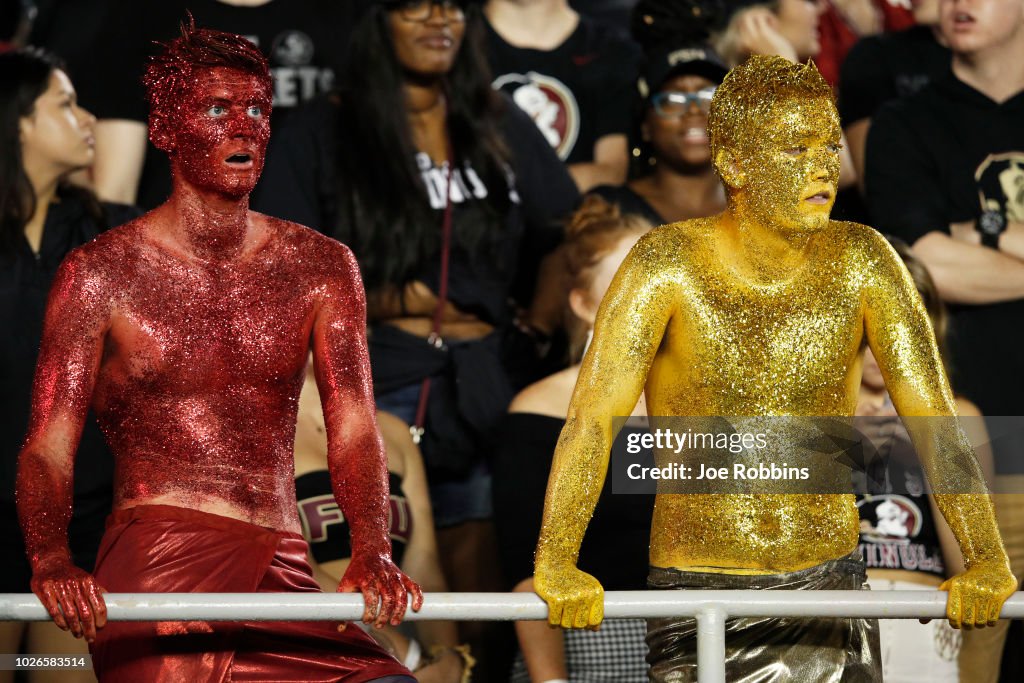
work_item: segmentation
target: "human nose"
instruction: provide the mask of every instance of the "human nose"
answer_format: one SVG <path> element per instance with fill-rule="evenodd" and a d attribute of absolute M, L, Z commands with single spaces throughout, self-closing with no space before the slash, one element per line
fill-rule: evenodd
<path fill-rule="evenodd" d="M 76 105 L 77 110 L 76 115 L 80 127 L 84 130 L 92 131 L 97 120 L 93 114 L 87 110 L 81 107 Z"/>
<path fill-rule="evenodd" d="M 423 23 L 427 24 L 447 25 L 450 21 L 450 18 L 442 2 L 430 2 L 429 7 L 429 13 Z"/>
<path fill-rule="evenodd" d="M 829 147 L 822 147 L 815 150 L 811 157 L 811 162 L 810 169 L 812 178 L 816 181 L 827 181 L 832 182 L 834 178 L 838 176 L 840 161 L 838 153 Z"/>
<path fill-rule="evenodd" d="M 231 114 L 228 120 L 228 133 L 230 137 L 251 137 L 255 135 L 258 130 L 259 122 L 252 116 L 250 116 L 246 108 L 240 108 Z"/>

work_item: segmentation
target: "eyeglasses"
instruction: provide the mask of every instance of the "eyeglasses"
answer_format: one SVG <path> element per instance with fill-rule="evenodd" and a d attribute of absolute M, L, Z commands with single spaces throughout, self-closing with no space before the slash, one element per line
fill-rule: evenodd
<path fill-rule="evenodd" d="M 432 17 L 434 5 L 441 9 L 441 14 L 444 19 L 454 22 L 461 22 L 465 20 L 465 14 L 462 1 L 456 0 L 402 0 L 396 3 L 395 8 L 403 20 L 415 22 L 426 22 Z"/>
<path fill-rule="evenodd" d="M 663 91 L 651 96 L 651 102 L 657 115 L 665 119 L 679 118 L 689 113 L 692 104 L 696 104 L 702 113 L 707 114 L 709 110 L 711 101 L 716 89 L 715 87 L 708 87 L 695 92 Z"/>

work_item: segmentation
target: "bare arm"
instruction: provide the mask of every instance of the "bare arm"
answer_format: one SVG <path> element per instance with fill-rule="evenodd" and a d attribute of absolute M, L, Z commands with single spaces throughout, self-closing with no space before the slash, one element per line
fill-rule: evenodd
<path fill-rule="evenodd" d="M 842 190 L 859 184 L 859 172 L 853 161 L 852 154 L 846 135 L 843 133 L 841 140 L 842 147 L 840 151 L 840 173 L 838 183 L 838 188 Z"/>
<path fill-rule="evenodd" d="M 378 628 L 386 623 L 398 624 L 404 614 L 408 593 L 413 594 L 413 609 L 418 610 L 422 603 L 422 594 L 418 586 L 393 565 L 388 530 L 388 480 L 386 456 L 376 422 L 366 338 L 366 304 L 358 268 L 350 250 L 338 244 L 338 255 L 331 255 L 336 265 L 324 288 L 324 294 L 313 327 L 313 348 L 316 379 L 323 407 L 328 440 L 328 466 L 336 499 L 350 526 L 353 559 L 339 586 L 338 591 L 362 591 L 366 602 L 363 622 L 375 621 Z"/>
<path fill-rule="evenodd" d="M 932 487 L 934 500 L 960 545 L 967 571 L 942 584 L 949 592 L 947 614 L 953 627 L 994 625 L 1004 602 L 1016 588 L 995 520 L 994 510 L 978 462 L 957 418 L 952 396 L 940 359 L 929 319 L 910 277 L 896 254 L 879 234 L 865 235 L 864 249 L 869 272 L 865 289 L 865 326 L 869 345 L 877 360 L 894 404 L 904 421 Z"/>
<path fill-rule="evenodd" d="M 94 133 L 96 142 L 95 149 L 95 160 L 93 168 L 93 182 L 97 195 L 103 200 L 128 204 L 135 204 L 147 146 L 147 125 L 141 122 L 123 119 L 104 119 L 96 123 Z"/>
<path fill-rule="evenodd" d="M 603 595 L 599 582 L 575 567 L 582 538 L 599 496 L 606 473 L 613 437 L 613 417 L 630 415 L 644 387 L 647 375 L 669 321 L 679 283 L 662 269 L 663 254 L 669 252 L 648 234 L 636 244 L 616 275 L 599 309 L 593 341 L 584 359 L 563 430 L 558 441 L 547 490 L 541 533 L 537 549 L 534 581 L 538 594 L 548 602 L 550 624 L 566 627 L 596 627 L 603 619 Z"/>
<path fill-rule="evenodd" d="M 620 185 L 625 182 L 628 168 L 628 144 L 625 134 L 611 134 L 599 138 L 594 145 L 594 158 L 593 162 L 576 163 L 567 167 L 581 194 L 601 184 Z"/>
<path fill-rule="evenodd" d="M 979 410 L 974 404 L 958 397 L 955 402 L 962 428 L 974 450 L 986 481 L 991 489 L 994 478 L 994 463 L 987 430 Z M 966 569 L 954 534 L 940 514 L 933 497 L 929 497 L 929 502 L 933 509 L 938 535 L 946 566 L 947 576 L 963 573 Z"/>
<path fill-rule="evenodd" d="M 561 679 L 568 680 L 569 676 L 565 653 L 565 634 L 559 629 L 552 629 L 549 625 L 539 621 L 515 621 L 516 634 L 530 680 L 542 682 Z M 515 586 L 514 592 L 535 592 L 533 577 L 524 580 Z"/>
<path fill-rule="evenodd" d="M 402 563 L 402 570 L 419 583 L 425 592 L 448 592 L 448 587 L 440 565 L 425 471 L 419 449 L 413 442 L 407 425 L 396 417 L 381 413 L 379 420 L 386 441 L 401 458 L 403 470 L 402 487 L 410 507 L 412 530 Z M 417 635 L 427 649 L 438 648 L 439 655 L 437 659 L 415 671 L 416 679 L 422 683 L 456 682 L 462 679 L 463 665 L 462 658 L 451 649 L 459 643 L 454 621 L 419 621 L 417 625 Z"/>
<path fill-rule="evenodd" d="M 856 182 L 860 192 L 864 194 L 864 178 L 865 168 L 864 163 L 867 138 L 871 122 L 871 118 L 863 118 L 847 126 L 844 131 L 848 153 L 856 175 Z"/>
<path fill-rule="evenodd" d="M 107 618 L 104 602 L 92 576 L 73 565 L 66 531 L 72 512 L 74 459 L 95 384 L 110 316 L 110 293 L 101 274 L 93 271 L 82 249 L 72 253 L 60 267 L 51 290 L 34 384 L 32 410 L 28 435 L 19 456 L 16 490 L 18 512 L 32 569 L 32 588 L 60 629 L 70 630 L 76 637 L 84 636 L 91 642 Z"/>
<path fill-rule="evenodd" d="M 954 303 L 979 305 L 1014 300 L 1024 297 L 1024 262 L 999 251 L 955 239 L 943 232 L 929 232 L 913 244 L 915 254 L 924 262 L 933 278 L 944 300 Z"/>

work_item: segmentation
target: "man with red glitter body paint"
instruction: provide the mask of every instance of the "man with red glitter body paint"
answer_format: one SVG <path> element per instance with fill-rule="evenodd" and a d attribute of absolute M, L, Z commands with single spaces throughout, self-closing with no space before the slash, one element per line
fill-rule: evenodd
<path fill-rule="evenodd" d="M 293 485 L 293 444 L 298 396 L 310 344 L 326 418 L 330 471 L 335 494 L 351 528 L 353 558 L 338 591 L 361 591 L 367 601 L 363 621 L 398 624 L 411 593 L 415 610 L 423 603 L 420 588 L 393 565 L 387 526 L 388 495 L 386 461 L 375 418 L 365 333 L 365 300 L 355 259 L 347 248 L 309 229 L 248 211 L 248 197 L 261 172 L 269 130 L 271 80 L 264 57 L 243 37 L 188 27 L 147 69 L 151 140 L 170 155 L 174 176 L 173 194 L 164 205 L 71 253 L 60 267 L 51 292 L 36 375 L 30 429 L 19 459 L 16 501 L 33 570 L 32 587 L 58 625 L 90 640 L 100 681 L 272 680 L 412 681 L 408 672 L 359 628 L 327 623 L 112 622 L 107 626 L 102 592 L 255 592 L 319 590 L 306 561 Z M 73 455 L 90 403 L 116 456 L 115 504 L 101 547 L 94 577 L 71 564 L 66 531 L 71 514 Z"/>

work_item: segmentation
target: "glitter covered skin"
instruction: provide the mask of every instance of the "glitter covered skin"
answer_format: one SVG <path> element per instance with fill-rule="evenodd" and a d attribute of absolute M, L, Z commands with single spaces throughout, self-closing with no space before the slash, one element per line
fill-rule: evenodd
<path fill-rule="evenodd" d="M 258 179 L 269 134 L 270 78 L 262 57 L 242 37 L 192 29 L 160 55 L 146 76 L 152 102 L 150 137 L 171 158 L 174 186 L 170 200 L 142 218 L 111 231 L 69 255 L 58 272 L 50 296 L 36 375 L 30 429 L 19 459 L 16 501 L 33 569 L 32 587 L 58 625 L 91 640 L 105 621 L 105 608 L 94 578 L 71 564 L 66 531 L 71 514 L 73 456 L 88 408 L 92 405 L 116 458 L 115 510 L 153 503 L 195 509 L 283 531 L 301 533 L 295 500 L 293 447 L 298 397 L 310 345 L 328 433 L 328 462 L 335 494 L 351 527 L 353 558 L 338 590 L 363 592 L 366 602 L 364 621 L 399 623 L 411 593 L 415 610 L 423 603 L 420 589 L 391 562 L 386 459 L 376 423 L 366 342 L 364 292 L 355 259 L 346 247 L 305 228 L 249 211 L 248 195 Z M 190 61 L 187 42 L 201 33 L 221 51 L 252 51 L 258 68 L 201 67 Z"/>
<path fill-rule="evenodd" d="M 709 119 L 712 153 L 729 197 L 727 211 L 717 216 L 663 226 L 640 238 L 604 298 L 555 455 L 536 558 L 535 589 L 549 604 L 549 621 L 567 627 L 596 627 L 603 618 L 603 596 L 599 581 L 575 568 L 579 547 L 607 471 L 615 416 L 627 416 L 644 390 L 650 415 L 670 416 L 850 416 L 855 409 L 861 370 L 860 349 L 865 340 L 877 358 L 897 410 L 903 415 L 935 491 L 985 491 L 980 468 L 955 419 L 916 419 L 912 416 L 954 416 L 954 406 L 927 315 L 899 256 L 875 230 L 857 224 L 829 221 L 839 173 L 839 121 L 829 88 L 812 65 L 800 66 L 779 58 L 755 57 L 733 70 L 716 92 Z M 849 554 L 858 544 L 858 516 L 852 495 L 771 494 L 661 495 L 656 498 L 649 557 L 652 566 L 734 574 L 772 574 L 800 570 Z M 942 584 L 949 592 L 947 614 L 954 627 L 992 624 L 1015 587 L 988 495 L 936 494 L 937 504 L 960 542 L 968 571 Z"/>

